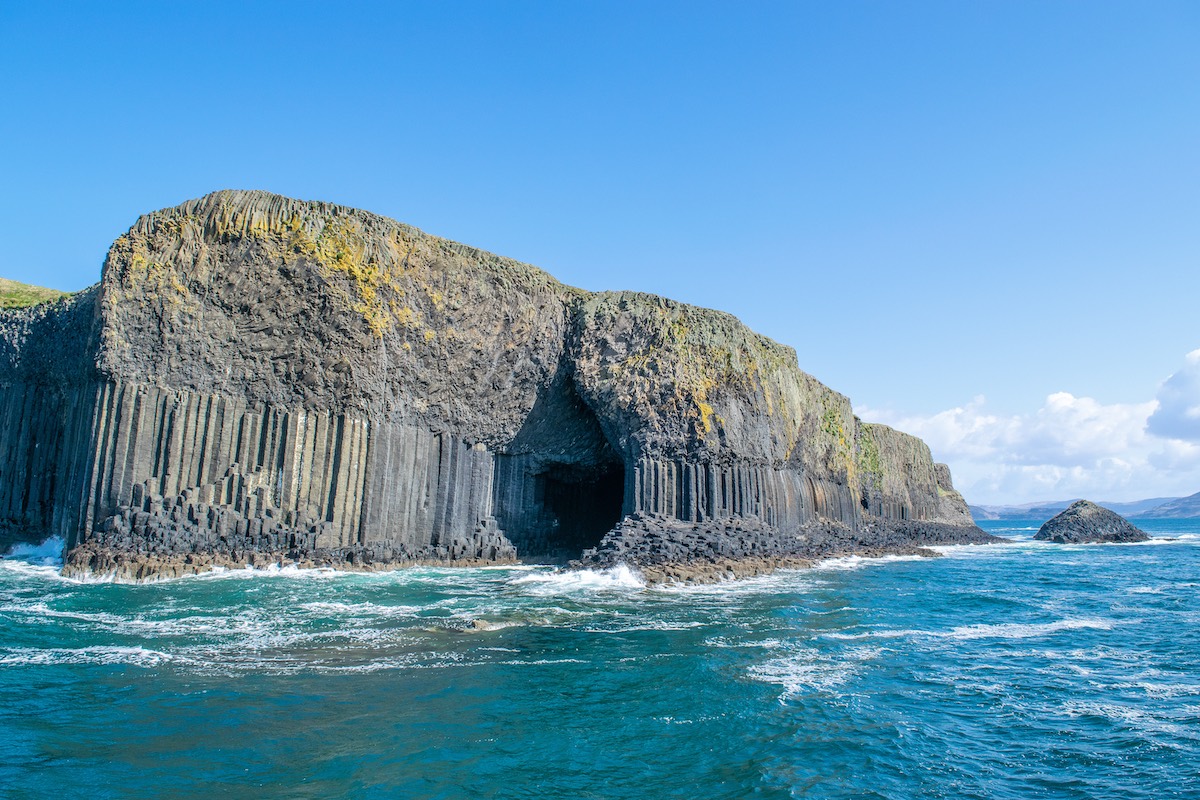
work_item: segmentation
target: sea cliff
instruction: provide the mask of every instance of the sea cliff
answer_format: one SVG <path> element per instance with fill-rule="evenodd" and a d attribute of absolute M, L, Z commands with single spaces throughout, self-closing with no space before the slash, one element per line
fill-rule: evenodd
<path fill-rule="evenodd" d="M 442 239 L 368 212 L 256 192 L 219 192 L 141 217 L 109 250 L 99 285 L 68 298 L 0 315 L 0 530 L 8 541 L 60 535 L 67 541 L 67 574 L 108 573 L 134 578 L 184 574 L 222 565 L 280 562 L 371 569 L 413 563 L 474 564 L 548 558 L 600 566 L 616 562 L 709 575 L 714 564 L 780 565 L 828 553 L 988 540 L 926 445 L 914 437 L 855 418 L 849 400 L 800 370 L 794 350 L 754 333 L 728 314 L 633 292 L 589 293 L 563 285 L 537 268 Z"/>

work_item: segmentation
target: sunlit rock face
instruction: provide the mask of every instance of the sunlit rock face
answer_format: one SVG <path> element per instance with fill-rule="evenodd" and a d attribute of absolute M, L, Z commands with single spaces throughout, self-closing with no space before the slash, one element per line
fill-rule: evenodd
<path fill-rule="evenodd" d="M 788 555 L 840 547 L 984 539 L 949 479 L 919 439 L 856 419 L 848 400 L 798 369 L 795 351 L 754 333 L 730 315 L 639 293 L 589 293 L 563 285 L 534 267 L 451 242 L 368 212 L 254 192 L 220 192 L 142 217 L 110 248 L 100 284 L 68 299 L 0 314 L 0 449 L 0 523 L 8 540 L 62 534 L 73 551 L 66 570 L 178 575 L 225 563 L 281 559 L 366 569 L 402 563 L 498 563 L 522 557 L 609 561 L 618 551 L 634 562 L 751 555 L 733 531 L 755 531 L 753 555 Z M 665 544 L 645 546 L 646 529 Z"/>

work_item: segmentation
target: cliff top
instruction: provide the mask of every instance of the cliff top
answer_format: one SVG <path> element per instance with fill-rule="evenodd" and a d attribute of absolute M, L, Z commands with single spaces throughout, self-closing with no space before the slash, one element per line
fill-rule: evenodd
<path fill-rule="evenodd" d="M 751 422 L 754 442 L 733 449 L 786 461 L 798 436 L 803 413 L 820 395 L 831 433 L 848 443 L 853 437 L 848 401 L 799 371 L 794 350 L 753 332 L 731 315 L 636 292 L 588 292 L 562 284 L 537 267 L 442 238 L 377 214 L 330 203 L 301 201 L 265 192 L 226 190 L 142 216 L 109 250 L 101 283 L 101 370 L 107 374 L 309 408 L 355 408 L 375 414 L 417 417 L 437 429 L 455 428 L 481 441 L 508 441 L 535 396 L 553 381 L 565 359 L 574 363 L 575 382 L 594 408 L 610 407 L 614 439 L 645 427 L 645 434 L 676 442 L 706 440 L 718 447 L 723 427 L 739 428 L 737 403 L 754 398 L 776 419 Z"/>
<path fill-rule="evenodd" d="M 0 309 L 9 309 L 24 308 L 65 297 L 68 293 L 57 290 L 30 285 L 0 277 Z"/>
<path fill-rule="evenodd" d="M 537 267 L 432 235 L 378 214 L 326 202 L 297 200 L 261 191 L 224 190 L 144 215 L 110 248 L 96 295 L 96 314 L 79 315 L 77 338 L 98 337 L 87 359 L 102 376 L 243 398 L 250 403 L 362 413 L 376 419 L 403 419 L 498 447 L 513 442 L 533 406 L 553 386 L 568 384 L 597 416 L 612 445 L 646 453 L 689 453 L 705 460 L 802 465 L 845 481 L 869 472 L 877 491 L 890 492 L 888 465 L 911 459 L 932 463 L 923 442 L 855 419 L 849 400 L 801 370 L 794 349 L 756 333 L 730 314 L 639 292 L 589 292 L 564 285 Z M 921 483 L 935 486 L 935 475 L 925 469 Z"/>
<path fill-rule="evenodd" d="M 390 267 L 401 269 L 413 258 L 414 242 L 421 241 L 448 255 L 494 275 L 579 293 L 583 291 L 564 285 L 538 267 L 431 234 L 417 228 L 368 211 L 323 201 L 299 200 L 260 190 L 219 190 L 175 206 L 145 214 L 136 221 L 127 235 L 146 237 L 165 234 L 177 236 L 186 244 L 205 239 L 222 243 L 245 238 L 262 240 L 274 237 L 282 238 L 294 255 L 304 255 L 329 270 L 347 274 L 363 290 L 369 282 L 380 283 Z"/>

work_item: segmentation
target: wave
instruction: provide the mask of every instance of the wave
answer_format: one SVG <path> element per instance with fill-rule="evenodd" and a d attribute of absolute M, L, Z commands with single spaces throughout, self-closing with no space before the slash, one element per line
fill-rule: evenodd
<path fill-rule="evenodd" d="M 155 666 L 174 659 L 174 657 L 162 652 L 141 647 L 115 646 L 90 646 L 79 648 L 11 648 L 0 651 L 0 665 L 16 666 L 37 665 L 92 664 L 111 665 L 119 664 L 145 667 Z"/>
<path fill-rule="evenodd" d="M 1084 701 L 1068 701 L 1062 705 L 1061 709 L 1064 714 L 1070 717 L 1091 717 L 1105 719 L 1118 725 L 1127 726 L 1146 734 L 1166 734 L 1173 737 L 1195 741 L 1200 740 L 1199 736 L 1190 724 L 1179 724 L 1169 718 L 1164 714 L 1124 704 Z M 1173 743 L 1160 741 L 1156 742 L 1170 747 Z"/>
<path fill-rule="evenodd" d="M 1092 629 L 1099 630 L 1110 630 L 1117 624 L 1111 620 L 1100 618 L 1066 619 L 1048 623 L 1016 623 L 982 624 L 957 627 L 943 635 L 949 638 L 965 640 L 987 638 L 1018 639 L 1034 638 L 1068 630 Z"/>
<path fill-rule="evenodd" d="M 854 555 L 830 558 L 819 561 L 814 564 L 813 568 L 820 570 L 847 571 L 861 569 L 865 567 L 895 562 L 912 561 L 922 561 L 927 560 L 928 556 L 914 554 L 910 555 L 898 555 L 890 554 L 879 556 L 860 556 Z"/>
<path fill-rule="evenodd" d="M 812 570 L 807 568 L 784 568 L 758 575 L 710 583 L 687 584 L 683 583 L 667 583 L 650 587 L 656 595 L 675 595 L 701 600 L 734 600 L 758 595 L 811 590 L 821 585 L 821 581 L 813 579 Z"/>
<path fill-rule="evenodd" d="M 1150 539 L 1142 542 L 1120 543 L 1104 543 L 1109 545 L 1130 546 L 1187 545 L 1195 545 L 1200 544 L 1200 534 L 1188 533 L 1180 533 L 1167 535 L 1162 534 L 1154 535 L 1152 534 Z"/>
<path fill-rule="evenodd" d="M 859 647 L 835 656 L 808 649 L 770 660 L 763 664 L 751 667 L 747 675 L 756 680 L 781 686 L 783 690 L 778 699 L 781 703 L 813 691 L 838 695 L 838 689 L 859 673 L 865 663 L 876 658 L 884 651 L 880 647 Z"/>
<path fill-rule="evenodd" d="M 62 537 L 52 536 L 37 544 L 25 543 L 16 543 L 2 556 L 6 559 L 12 559 L 42 566 L 52 566 L 61 567 L 63 554 L 66 543 Z"/>
<path fill-rule="evenodd" d="M 28 579 L 35 578 L 40 580 L 67 583 L 73 582 L 69 579 L 65 578 L 61 575 L 59 566 L 34 563 L 15 559 L 5 558 L 0 561 L 0 573 L 5 573 L 13 576 L 18 579 Z"/>
<path fill-rule="evenodd" d="M 955 627 L 948 631 L 935 631 L 912 629 L 869 631 L 858 633 L 847 633 L 837 632 L 822 634 L 822 638 L 840 640 L 885 639 L 918 637 L 963 640 L 986 639 L 1023 639 L 1043 637 L 1062 631 L 1083 629 L 1110 630 L 1117 624 L 1112 620 L 1097 618 L 1077 618 L 1045 623 L 1014 623 L 980 624 Z"/>
<path fill-rule="evenodd" d="M 614 627 L 607 627 L 595 626 L 582 628 L 585 632 L 610 634 L 615 633 L 623 633 L 643 631 L 680 631 L 706 627 L 705 623 L 697 621 L 681 621 L 657 620 L 639 624 L 625 625 Z"/>
<path fill-rule="evenodd" d="M 548 572 L 532 572 L 508 581 L 510 586 L 519 587 L 524 591 L 540 595 L 551 595 L 565 592 L 643 589 L 647 588 L 645 581 L 627 565 L 621 564 L 611 568 L 600 570 L 575 570 Z"/>
<path fill-rule="evenodd" d="M 369 602 L 349 603 L 332 601 L 305 602 L 297 608 L 323 615 L 346 615 L 355 617 L 412 618 L 417 616 L 419 612 L 434 607 L 409 605 L 387 606 Z"/>
<path fill-rule="evenodd" d="M 1137 689 L 1154 698 L 1169 698 L 1195 696 L 1200 695 L 1200 685 L 1183 681 L 1172 683 L 1167 683 L 1159 681 L 1140 680 L 1140 681 L 1110 684 L 1107 688 L 1118 689 Z"/>
<path fill-rule="evenodd" d="M 1100 548 L 1135 548 L 1184 545 L 1193 546 L 1200 544 L 1200 535 L 1191 533 L 1169 534 L 1151 533 L 1149 539 L 1141 541 L 1123 542 L 1056 543 L 1047 541 L 1029 540 L 1030 543 L 1040 547 L 1050 547 L 1075 552 L 1088 551 Z"/>
<path fill-rule="evenodd" d="M 59 573 L 63 563 L 63 553 L 65 549 L 65 541 L 62 537 L 52 536 L 37 544 L 27 543 L 18 543 L 11 546 L 0 558 L 0 570 L 23 577 L 35 577 L 50 580 L 65 580 Z"/>

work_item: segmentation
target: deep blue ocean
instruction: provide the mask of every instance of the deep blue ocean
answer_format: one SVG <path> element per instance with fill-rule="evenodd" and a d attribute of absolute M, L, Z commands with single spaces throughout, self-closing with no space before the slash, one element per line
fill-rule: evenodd
<path fill-rule="evenodd" d="M 943 558 L 838 559 L 812 569 L 699 588 L 644 588 L 629 572 L 556 574 L 548 568 L 414 569 L 385 574 L 231 572 L 144 585 L 70 582 L 57 576 L 53 548 L 24 548 L 0 563 L 0 798 L 743 798 L 1200 798 L 1200 522 L 1138 521 L 1156 540 L 1140 545 L 1066 546 L 1031 542 L 1035 522 L 983 523 L 1012 544 L 942 548 Z"/>

